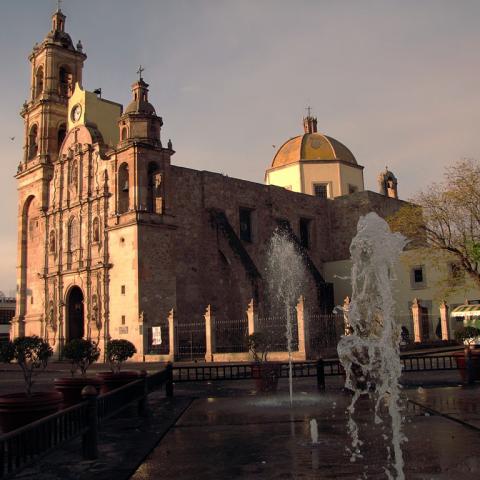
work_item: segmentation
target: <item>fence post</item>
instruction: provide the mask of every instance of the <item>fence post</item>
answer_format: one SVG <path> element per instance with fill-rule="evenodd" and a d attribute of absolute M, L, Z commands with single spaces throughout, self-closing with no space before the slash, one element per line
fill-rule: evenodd
<path fill-rule="evenodd" d="M 298 350 L 299 354 L 304 361 L 309 357 L 309 348 L 310 344 L 309 339 L 309 331 L 308 318 L 305 311 L 305 300 L 303 295 L 301 295 L 298 300 L 296 307 L 297 322 L 298 342 Z"/>
<path fill-rule="evenodd" d="M 173 365 L 170 361 L 166 366 L 167 377 L 165 386 L 166 396 L 169 397 L 173 397 L 174 392 L 173 375 Z"/>
<path fill-rule="evenodd" d="M 320 392 L 325 390 L 325 377 L 324 362 L 322 358 L 318 358 L 316 366 L 317 372 L 317 388 Z"/>
<path fill-rule="evenodd" d="M 169 341 L 169 359 L 170 361 L 174 361 L 175 357 L 175 333 L 176 335 L 175 328 L 175 312 L 173 308 L 169 311 L 168 319 Z"/>
<path fill-rule="evenodd" d="M 414 342 L 419 343 L 417 342 L 422 342 L 422 335 L 421 318 L 421 314 L 420 309 L 421 311 L 420 302 L 418 298 L 414 298 L 411 308 L 413 320 L 414 336 Z"/>
<path fill-rule="evenodd" d="M 205 323 L 206 348 L 205 359 L 206 362 L 213 362 L 213 354 L 215 351 L 215 324 L 213 310 L 211 305 L 209 304 L 204 315 Z"/>
<path fill-rule="evenodd" d="M 252 298 L 248 305 L 246 313 L 247 317 L 248 327 L 248 335 L 252 335 L 255 331 L 256 315 L 257 315 L 256 310 L 256 304 L 253 298 Z"/>
<path fill-rule="evenodd" d="M 98 458 L 98 408 L 97 399 L 98 393 L 96 388 L 92 385 L 88 385 L 83 388 L 81 393 L 84 400 L 88 401 L 87 416 L 88 429 L 82 436 L 82 446 L 83 458 L 86 460 L 93 460 Z"/>
<path fill-rule="evenodd" d="M 148 393 L 149 395 L 147 380 L 147 373 L 145 370 L 141 370 L 139 376 L 142 381 L 143 396 L 138 402 L 138 412 L 139 416 L 143 417 L 147 417 L 149 415 L 148 402 Z"/>
<path fill-rule="evenodd" d="M 448 305 L 444 299 L 441 303 L 439 308 L 440 312 L 441 324 L 442 340 L 443 340 L 447 341 L 451 339 L 450 337 L 449 320 L 449 309 Z"/>

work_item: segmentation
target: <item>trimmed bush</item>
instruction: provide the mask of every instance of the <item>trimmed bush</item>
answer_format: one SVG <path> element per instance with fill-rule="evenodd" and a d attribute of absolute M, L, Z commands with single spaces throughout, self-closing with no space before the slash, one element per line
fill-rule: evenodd
<path fill-rule="evenodd" d="M 81 375 L 85 376 L 87 370 L 91 364 L 97 361 L 100 355 L 100 351 L 96 343 L 91 340 L 81 339 L 73 339 L 66 344 L 63 350 L 63 356 L 71 362 L 71 373 L 73 377 L 77 370 L 81 370 Z"/>
<path fill-rule="evenodd" d="M 50 358 L 54 353 L 49 343 L 37 336 L 17 337 L 13 342 L 9 341 L 1 345 L 0 350 L 0 360 L 5 363 L 9 363 L 14 359 L 22 370 L 25 382 L 27 396 L 30 396 L 33 383 L 33 378 L 42 372 L 46 367 Z"/>
<path fill-rule="evenodd" d="M 132 342 L 124 339 L 115 339 L 109 341 L 106 346 L 106 357 L 112 371 L 112 372 L 116 373 L 120 372 L 121 367 L 122 363 L 133 356 L 137 352 L 135 347 Z"/>

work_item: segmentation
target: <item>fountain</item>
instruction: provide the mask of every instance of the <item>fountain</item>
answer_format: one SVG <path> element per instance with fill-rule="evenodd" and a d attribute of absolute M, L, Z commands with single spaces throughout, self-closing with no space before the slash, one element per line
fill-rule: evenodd
<path fill-rule="evenodd" d="M 316 419 L 314 418 L 310 420 L 310 431 L 311 441 L 313 445 L 319 444 L 318 443 L 318 424 Z"/>
<path fill-rule="evenodd" d="M 347 409 L 348 417 L 347 425 L 352 441 L 350 450 L 352 463 L 362 456 L 359 429 L 354 417 L 356 404 L 361 396 L 367 396 L 374 401 L 374 421 L 376 425 L 383 422 L 381 407 L 385 405 L 390 416 L 391 430 L 391 448 L 387 445 L 388 463 L 384 470 L 388 478 L 394 478 L 391 468 L 395 471 L 397 479 L 404 479 L 401 443 L 405 440 L 401 430 L 401 417 L 399 401 L 399 380 L 401 373 L 401 366 L 399 352 L 400 330 L 394 319 L 394 305 L 391 286 L 391 273 L 400 253 L 406 244 L 405 238 L 397 233 L 391 233 L 386 222 L 373 212 L 359 219 L 356 235 L 351 244 L 350 249 L 352 261 L 352 298 L 347 315 L 352 334 L 342 337 L 338 345 L 338 354 L 346 374 L 345 387 L 353 392 L 352 401 Z M 393 449 L 393 461 L 390 455 Z"/>
<path fill-rule="evenodd" d="M 250 395 L 250 386 L 241 387 L 242 382 L 229 394 L 222 393 L 213 399 L 200 394 L 182 413 L 157 447 L 132 478 L 136 480 L 159 477 L 172 478 L 197 478 L 200 471 L 202 478 L 275 478 L 286 475 L 295 478 L 405 478 L 402 447 L 405 439 L 402 429 L 408 432 L 408 474 L 410 478 L 467 479 L 478 478 L 480 438 L 476 427 L 471 428 L 439 415 L 428 414 L 416 404 L 413 410 L 400 411 L 399 388 L 400 365 L 399 356 L 399 327 L 394 323 L 390 272 L 405 243 L 401 236 L 390 232 L 386 223 L 374 214 L 369 214 L 358 221 L 358 233 L 351 244 L 352 270 L 352 297 L 346 319 L 351 327 L 339 343 L 338 352 L 346 374 L 345 386 L 354 394 L 350 397 L 333 385 L 329 391 L 319 393 L 312 383 L 302 383 L 292 407 L 293 390 L 290 378 L 289 394 L 272 396 Z M 293 308 L 302 288 L 303 269 L 302 260 L 288 236 L 276 233 L 272 239 L 268 272 L 274 301 L 288 313 L 287 331 L 292 345 Z M 187 385 L 184 392 L 187 396 L 193 393 Z M 408 419 L 402 426 L 402 414 Z M 339 412 L 347 411 L 346 420 Z"/>
<path fill-rule="evenodd" d="M 270 242 L 268 259 L 267 264 L 267 278 L 269 289 L 270 298 L 275 299 L 278 310 L 286 312 L 286 335 L 289 360 L 289 384 L 290 406 L 293 402 L 292 359 L 293 328 L 294 320 L 294 306 L 302 292 L 302 287 L 306 274 L 303 261 L 301 256 L 291 239 L 288 231 L 277 229 L 273 234 Z"/>

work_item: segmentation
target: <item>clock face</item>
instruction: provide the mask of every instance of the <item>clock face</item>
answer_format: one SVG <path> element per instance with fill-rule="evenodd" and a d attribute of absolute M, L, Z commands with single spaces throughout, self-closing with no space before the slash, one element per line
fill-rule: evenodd
<path fill-rule="evenodd" d="M 74 106 L 71 111 L 71 119 L 74 121 L 72 122 L 76 122 L 80 119 L 82 112 L 82 108 L 80 104 L 78 104 Z"/>

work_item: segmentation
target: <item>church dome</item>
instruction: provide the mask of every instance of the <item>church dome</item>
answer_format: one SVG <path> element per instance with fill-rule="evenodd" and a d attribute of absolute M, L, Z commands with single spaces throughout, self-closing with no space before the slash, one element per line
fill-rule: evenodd
<path fill-rule="evenodd" d="M 133 100 L 126 108 L 124 113 L 137 113 L 151 115 L 155 115 L 155 110 L 152 104 L 151 105 L 148 101 L 142 100 Z"/>
<path fill-rule="evenodd" d="M 287 165 L 301 161 L 343 161 L 357 166 L 357 161 L 352 153 L 347 147 L 337 140 L 331 137 L 316 132 L 312 132 L 297 136 L 292 138 L 283 144 L 277 152 L 272 163 L 272 167 L 278 167 Z"/>

